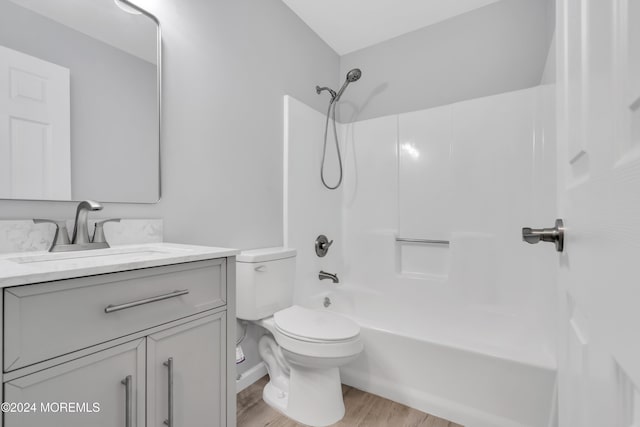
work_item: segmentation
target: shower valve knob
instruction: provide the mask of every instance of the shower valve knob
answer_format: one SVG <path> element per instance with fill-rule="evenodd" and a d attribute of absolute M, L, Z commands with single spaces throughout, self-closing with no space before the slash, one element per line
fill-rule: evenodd
<path fill-rule="evenodd" d="M 315 251 L 318 257 L 322 257 L 326 256 L 327 253 L 334 241 L 333 240 L 329 241 L 327 237 L 325 235 L 321 235 L 319 236 L 318 236 L 315 242 Z"/>

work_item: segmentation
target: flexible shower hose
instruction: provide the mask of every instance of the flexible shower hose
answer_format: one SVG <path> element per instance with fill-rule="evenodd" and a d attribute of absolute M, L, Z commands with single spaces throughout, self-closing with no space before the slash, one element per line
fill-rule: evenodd
<path fill-rule="evenodd" d="M 326 117 L 324 137 L 323 153 L 321 167 L 321 180 L 323 185 L 330 190 L 334 190 L 340 187 L 343 177 L 343 168 L 336 124 L 335 111 L 335 102 L 332 100 L 329 105 Z M 326 157 L 328 133 L 330 115 L 333 123 L 333 131 L 337 153 L 339 166 L 339 180 L 335 186 L 331 186 L 325 181 L 324 174 L 324 170 Z"/>

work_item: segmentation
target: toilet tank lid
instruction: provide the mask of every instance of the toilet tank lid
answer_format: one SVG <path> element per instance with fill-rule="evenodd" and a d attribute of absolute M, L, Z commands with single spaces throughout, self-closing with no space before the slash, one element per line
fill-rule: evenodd
<path fill-rule="evenodd" d="M 291 258 L 296 256 L 296 249 L 283 247 L 273 247 L 269 248 L 265 248 L 246 250 L 241 252 L 237 257 L 237 262 L 254 263 L 284 259 Z"/>

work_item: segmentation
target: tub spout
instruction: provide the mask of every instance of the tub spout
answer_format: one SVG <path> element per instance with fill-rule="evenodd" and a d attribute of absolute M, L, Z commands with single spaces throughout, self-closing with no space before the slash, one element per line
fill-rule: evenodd
<path fill-rule="evenodd" d="M 324 271 L 320 271 L 318 276 L 320 280 L 328 279 L 332 280 L 333 283 L 339 283 L 339 280 L 337 274 L 332 274 Z"/>

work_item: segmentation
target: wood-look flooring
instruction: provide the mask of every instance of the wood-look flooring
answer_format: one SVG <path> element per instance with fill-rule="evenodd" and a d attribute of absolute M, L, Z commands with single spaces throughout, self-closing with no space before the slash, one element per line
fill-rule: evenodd
<path fill-rule="evenodd" d="M 348 386 L 343 386 L 343 393 L 346 410 L 345 418 L 333 426 L 340 427 L 462 427 L 462 426 L 391 401 Z M 304 427 L 303 425 L 295 422 L 282 415 L 267 405 L 262 399 L 262 390 L 269 380 L 266 375 L 256 383 L 239 393 L 237 397 L 237 427 Z"/>

